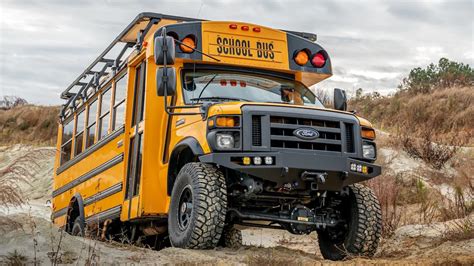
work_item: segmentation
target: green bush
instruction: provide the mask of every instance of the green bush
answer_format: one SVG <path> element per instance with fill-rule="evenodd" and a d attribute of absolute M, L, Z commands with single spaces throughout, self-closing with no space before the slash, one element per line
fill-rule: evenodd
<path fill-rule="evenodd" d="M 468 64 L 458 63 L 442 57 L 436 65 L 432 63 L 425 68 L 418 67 L 411 70 L 408 77 L 404 78 L 400 87 L 401 90 L 406 90 L 415 94 L 420 93 L 428 93 L 437 87 L 468 86 L 474 85 L 474 71 Z"/>

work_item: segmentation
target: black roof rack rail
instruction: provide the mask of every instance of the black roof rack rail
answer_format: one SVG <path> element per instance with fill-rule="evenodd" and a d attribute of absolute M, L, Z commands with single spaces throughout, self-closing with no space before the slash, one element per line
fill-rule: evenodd
<path fill-rule="evenodd" d="M 60 95 L 61 99 L 67 100 L 62 109 L 59 117 L 63 120 L 66 110 L 70 107 L 76 108 L 76 100 L 81 99 L 85 99 L 87 96 L 87 92 L 90 87 L 95 87 L 97 90 L 102 76 L 111 73 L 107 71 L 112 70 L 113 74 L 123 66 L 126 62 L 122 60 L 123 55 L 131 48 L 135 47 L 139 49 L 141 48 L 142 39 L 144 38 L 153 25 L 159 23 L 160 20 L 165 19 L 190 22 L 191 21 L 206 21 L 203 19 L 192 18 L 168 15 L 150 12 L 144 12 L 137 15 L 134 19 L 107 47 L 64 91 Z M 144 21 L 149 21 L 142 29 L 139 29 L 136 40 L 124 40 L 124 38 L 133 28 L 136 25 Z M 302 32 L 288 31 L 282 30 L 284 31 L 307 39 L 311 41 L 316 41 L 316 35 L 314 34 Z M 120 44 L 123 44 L 122 50 L 118 54 L 115 59 L 107 58 L 106 57 L 110 51 Z M 92 70 L 99 65 L 100 70 Z"/>

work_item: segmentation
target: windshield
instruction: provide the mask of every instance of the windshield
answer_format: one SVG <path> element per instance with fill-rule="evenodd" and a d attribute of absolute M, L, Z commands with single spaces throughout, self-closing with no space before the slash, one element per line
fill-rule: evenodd
<path fill-rule="evenodd" d="M 234 71 L 197 70 L 199 71 L 188 71 L 184 73 L 184 94 L 185 102 L 189 104 L 194 104 L 212 101 L 216 102 L 221 101 L 244 101 L 274 103 L 282 103 L 298 105 L 305 105 L 323 107 L 321 103 L 309 89 L 302 84 L 294 80 L 290 80 L 264 75 L 251 74 Z"/>

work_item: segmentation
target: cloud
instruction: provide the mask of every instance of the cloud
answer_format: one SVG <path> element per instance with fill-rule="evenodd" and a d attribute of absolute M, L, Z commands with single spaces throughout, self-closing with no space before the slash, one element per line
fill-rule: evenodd
<path fill-rule="evenodd" d="M 426 65 L 444 56 L 457 61 L 473 64 L 474 56 L 473 2 L 469 0 L 463 1 L 338 1 L 325 0 L 315 2 L 308 0 L 283 1 L 265 0 L 260 1 L 208 0 L 199 1 L 159 0 L 128 1 L 122 0 L 78 0 L 72 1 L 50 0 L 2 0 L 0 7 L 0 95 L 18 95 L 33 103 L 50 104 L 61 104 L 59 94 L 66 87 L 93 61 L 128 23 L 140 12 L 147 11 L 191 17 L 198 17 L 213 20 L 228 20 L 243 21 L 283 29 L 316 33 L 320 44 L 328 51 L 332 61 L 334 76 L 316 85 L 315 88 L 330 89 L 337 87 L 353 90 L 360 87 L 385 93 L 394 91 L 404 75 L 413 67 Z"/>

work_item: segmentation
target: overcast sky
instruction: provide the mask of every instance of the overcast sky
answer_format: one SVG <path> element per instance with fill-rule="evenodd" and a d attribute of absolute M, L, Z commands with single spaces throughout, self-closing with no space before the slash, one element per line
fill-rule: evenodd
<path fill-rule="evenodd" d="M 72 1 L 52 0 L 31 1 L 21 0 L 0 0 L 0 95 L 16 95 L 38 104 L 61 104 L 59 94 L 79 75 L 138 13 L 145 11 L 215 20 L 231 20 L 248 22 L 276 28 L 316 33 L 320 44 L 327 50 L 332 60 L 334 76 L 315 87 L 325 89 L 340 87 L 352 91 L 360 86 L 368 91 L 377 90 L 383 93 L 394 91 L 401 80 L 413 67 L 426 65 L 443 57 L 474 65 L 474 0 L 460 1 L 399 1 L 270 1 L 218 0 L 186 1 L 172 0 L 168 1 L 154 0 L 135 1 L 115 0 L 76 0 Z"/>

